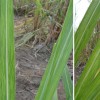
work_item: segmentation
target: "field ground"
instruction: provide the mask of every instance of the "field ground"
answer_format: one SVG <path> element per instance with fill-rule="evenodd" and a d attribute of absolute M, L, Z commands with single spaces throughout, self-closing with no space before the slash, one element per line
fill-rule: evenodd
<path fill-rule="evenodd" d="M 17 87 L 16 92 L 16 100 L 33 100 L 33 99 L 35 96 L 37 92 L 38 87 L 39 87 L 42 76 L 44 72 L 51 53 L 50 54 L 51 48 L 49 52 L 47 49 L 47 47 L 43 47 L 36 55 L 36 50 L 33 49 L 35 48 L 30 48 L 26 46 L 23 46 L 16 49 L 16 89 Z M 62 81 L 60 80 L 58 88 L 58 92 L 59 100 L 66 100 L 65 97 L 64 89 L 63 88 Z M 71 72 L 72 74 L 72 55 L 71 58 L 70 57 L 68 64 Z M 40 45 L 36 45 L 37 48 Z"/>

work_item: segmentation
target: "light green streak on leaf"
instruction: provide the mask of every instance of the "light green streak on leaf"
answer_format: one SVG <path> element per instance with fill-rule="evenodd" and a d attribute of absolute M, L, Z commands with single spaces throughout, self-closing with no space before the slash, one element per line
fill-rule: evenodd
<path fill-rule="evenodd" d="M 63 82 L 66 95 L 66 99 L 69 100 L 73 100 L 73 86 L 70 73 L 67 65 L 64 69 L 62 76 L 62 80 Z"/>
<path fill-rule="evenodd" d="M 53 99 L 51 100 L 58 100 L 57 90 L 56 90 L 53 96 Z"/>

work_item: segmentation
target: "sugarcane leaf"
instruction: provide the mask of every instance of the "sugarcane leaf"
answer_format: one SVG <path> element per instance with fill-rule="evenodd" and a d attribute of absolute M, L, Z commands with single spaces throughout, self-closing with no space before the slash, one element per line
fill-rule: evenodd
<path fill-rule="evenodd" d="M 14 31 L 13 16 L 13 1 L 11 0 L 0 0 L 0 100 L 15 100 L 15 63 L 14 48 Z"/>
<path fill-rule="evenodd" d="M 90 99 L 89 99 L 93 94 L 98 93 L 98 89 L 100 85 L 100 71 L 99 73 L 100 67 L 100 40 L 99 40 L 95 47 L 95 48 L 92 53 L 87 63 L 86 64 L 86 65 L 83 72 L 76 85 L 75 92 L 75 96 L 76 100 L 78 100 L 82 98 L 82 99 L 87 98 L 86 100 L 92 100 Z M 95 98 L 95 95 L 94 96 Z"/>
<path fill-rule="evenodd" d="M 75 34 L 75 63 L 76 67 L 79 59 L 80 54 L 87 44 L 90 39 L 91 36 L 95 26 L 96 26 L 96 24 L 100 17 L 100 0 L 92 0 L 92 2 L 89 7 L 82 21 L 77 30 Z"/>
<path fill-rule="evenodd" d="M 63 26 L 61 33 L 57 42 L 54 46 L 50 59 L 45 72 L 40 85 L 39 89 L 35 98 L 35 100 L 52 100 L 52 98 L 56 89 L 57 89 L 58 83 L 61 77 L 63 71 L 66 64 L 66 62 L 68 59 L 72 50 L 72 46 L 73 40 L 72 42 L 73 26 L 73 2 L 74 1 L 70 0 L 70 4 L 67 12 Z"/>

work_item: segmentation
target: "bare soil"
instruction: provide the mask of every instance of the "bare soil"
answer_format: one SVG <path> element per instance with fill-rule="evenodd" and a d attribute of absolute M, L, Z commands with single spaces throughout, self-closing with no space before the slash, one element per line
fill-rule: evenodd
<path fill-rule="evenodd" d="M 39 87 L 40 83 L 41 80 L 47 64 L 51 54 L 50 52 L 52 51 L 52 46 L 51 44 L 51 48 L 47 49 L 47 48 L 45 45 L 44 47 L 40 49 L 41 50 L 37 52 L 37 48 L 39 48 L 40 44 L 37 45 L 33 48 L 29 48 L 29 47 L 24 45 L 24 46 L 16 48 L 16 100 L 34 100 L 36 94 Z M 58 92 L 59 100 L 66 100 L 64 91 L 62 81 L 60 80 L 58 88 Z M 68 63 L 71 73 L 72 73 L 72 56 L 71 56 Z"/>

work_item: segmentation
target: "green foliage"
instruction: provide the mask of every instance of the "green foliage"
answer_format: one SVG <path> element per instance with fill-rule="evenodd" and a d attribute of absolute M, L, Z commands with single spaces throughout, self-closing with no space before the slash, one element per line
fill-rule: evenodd
<path fill-rule="evenodd" d="M 89 41 L 95 26 L 96 26 L 97 22 L 98 21 L 100 17 L 100 12 L 99 14 L 100 10 L 100 0 L 93 0 L 87 12 L 86 13 L 86 14 L 77 30 L 75 34 L 75 66 L 77 66 L 78 61 L 80 54 L 82 51 L 86 46 L 88 42 Z"/>
<path fill-rule="evenodd" d="M 36 15 L 42 12 L 42 8 L 41 1 L 39 0 L 37 0 L 35 1 L 36 7 L 35 15 Z"/>
<path fill-rule="evenodd" d="M 35 100 L 52 100 L 55 90 L 57 89 L 58 83 L 61 77 L 63 71 L 66 64 L 66 61 L 68 61 L 68 59 L 72 50 L 72 46 L 73 40 L 72 42 L 73 26 L 73 12 L 72 14 L 73 10 L 73 5 L 72 0 L 70 2 L 70 3 L 66 16 L 63 26 L 61 33 L 57 42 L 54 46 L 53 49 L 52 54 L 51 56 L 45 72 L 42 80 L 37 94 Z M 66 55 L 65 53 L 66 51 Z"/>
<path fill-rule="evenodd" d="M 99 100 L 98 97 L 100 97 L 100 39 L 99 39 L 95 42 L 96 44 L 93 50 L 92 51 L 91 55 L 87 58 L 89 58 L 83 71 L 75 87 L 75 99 L 78 100 Z M 79 58 L 80 54 L 84 48 L 85 48 L 88 43 L 88 42 L 91 38 L 91 36 L 96 25 L 98 20 L 99 20 L 100 16 L 99 9 L 100 11 L 100 0 L 93 0 L 84 17 L 82 21 L 75 34 L 75 65 L 77 65 Z"/>
<path fill-rule="evenodd" d="M 78 82 L 77 83 L 75 91 L 75 96 L 76 100 L 78 100 L 82 98 L 83 99 L 90 100 L 94 100 L 95 97 L 98 92 L 100 92 L 100 87 L 99 89 L 100 83 L 100 60 L 99 62 L 100 58 L 100 40 L 99 40 L 88 61 L 82 74 Z"/>
<path fill-rule="evenodd" d="M 14 48 L 14 33 L 13 28 L 14 30 L 13 17 L 13 4 L 12 0 L 6 1 L 8 0 L 0 0 L 0 100 L 15 100 L 15 63 Z"/>

